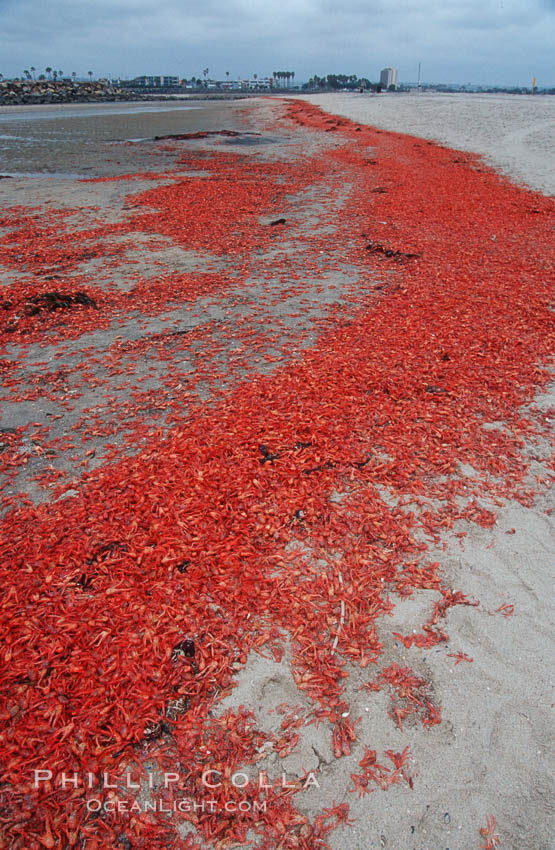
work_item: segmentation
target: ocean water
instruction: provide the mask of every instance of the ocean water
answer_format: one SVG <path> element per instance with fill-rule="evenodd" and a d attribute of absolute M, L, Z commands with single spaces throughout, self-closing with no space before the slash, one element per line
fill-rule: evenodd
<path fill-rule="evenodd" d="M 25 106 L 16 107 L 12 110 L 0 110 L 0 126 L 6 121 L 51 120 L 73 118 L 85 118 L 112 115 L 143 115 L 164 112 L 186 111 L 202 107 L 186 105 L 179 103 L 159 103 L 139 102 L 141 103 L 72 104 Z"/>
<path fill-rule="evenodd" d="M 196 101 L 192 103 L 157 101 L 156 102 L 19 106 L 0 107 L 0 175 L 23 175 L 52 174 L 99 176 L 115 175 L 131 170 L 156 170 L 157 160 L 151 149 L 153 137 L 207 130 L 239 129 L 243 127 L 239 112 L 242 101 Z M 128 149 L 131 145 L 135 149 L 133 153 Z"/>

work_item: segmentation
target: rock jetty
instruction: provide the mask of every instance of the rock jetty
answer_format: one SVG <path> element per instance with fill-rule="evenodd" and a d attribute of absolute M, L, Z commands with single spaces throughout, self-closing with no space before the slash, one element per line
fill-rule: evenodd
<path fill-rule="evenodd" d="M 99 81 L 83 82 L 45 80 L 41 81 L 27 80 L 5 80 L 0 82 L 0 105 L 34 104 L 51 103 L 84 102 L 128 100 L 143 100 L 143 95 L 116 87 L 106 82 Z"/>

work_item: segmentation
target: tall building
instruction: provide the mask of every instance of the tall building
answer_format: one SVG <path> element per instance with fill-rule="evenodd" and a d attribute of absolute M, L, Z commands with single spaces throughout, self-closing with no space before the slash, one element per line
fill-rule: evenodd
<path fill-rule="evenodd" d="M 380 84 L 383 88 L 388 89 L 392 86 L 397 89 L 398 81 L 398 71 L 394 68 L 389 67 L 383 69 L 380 74 Z"/>

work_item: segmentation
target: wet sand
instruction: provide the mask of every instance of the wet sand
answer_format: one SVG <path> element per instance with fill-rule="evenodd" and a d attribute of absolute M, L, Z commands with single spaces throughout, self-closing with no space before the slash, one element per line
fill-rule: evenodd
<path fill-rule="evenodd" d="M 108 176 L 134 171 L 152 170 L 160 165 L 135 142 L 165 135 L 224 129 L 235 130 L 245 129 L 242 116 L 249 107 L 249 101 L 195 101 L 172 104 L 162 100 L 145 103 L 69 104 L 55 106 L 8 106 L 0 109 L 0 174 L 36 174 L 41 172 L 61 175 Z"/>

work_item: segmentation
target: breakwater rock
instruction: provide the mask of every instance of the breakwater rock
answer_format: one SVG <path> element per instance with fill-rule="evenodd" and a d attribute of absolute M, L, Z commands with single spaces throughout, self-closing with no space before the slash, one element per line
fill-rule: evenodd
<path fill-rule="evenodd" d="M 0 82 L 0 105 L 84 102 L 131 100 L 140 100 L 145 99 L 143 95 L 124 90 L 105 82 L 95 81 L 88 82 L 58 81 L 46 80 L 42 81 L 26 80 L 5 80 Z"/>

